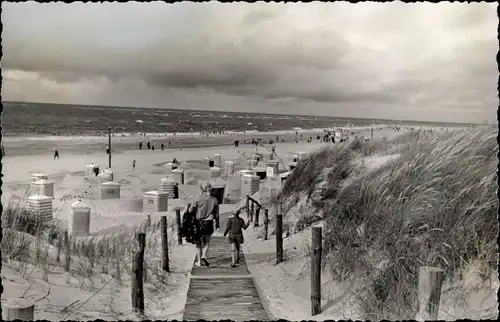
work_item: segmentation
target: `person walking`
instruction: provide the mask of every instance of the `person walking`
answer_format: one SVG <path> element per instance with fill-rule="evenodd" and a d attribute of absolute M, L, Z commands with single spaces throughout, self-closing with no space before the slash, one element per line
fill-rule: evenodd
<path fill-rule="evenodd" d="M 210 265 L 207 259 L 207 254 L 209 249 L 211 236 L 214 232 L 214 220 L 215 222 L 215 228 L 219 230 L 219 205 L 217 199 L 210 195 L 211 185 L 208 181 L 203 181 L 200 185 L 201 193 L 196 200 L 192 203 L 189 211 L 195 215 L 196 220 L 198 220 L 200 225 L 201 237 L 196 246 L 197 248 L 197 259 L 195 265 L 200 266 L 203 264 L 208 267 Z"/>
<path fill-rule="evenodd" d="M 244 220 L 240 216 L 241 208 L 234 213 L 233 217 L 229 218 L 227 222 L 226 227 L 224 234 L 224 237 L 229 234 L 228 238 L 229 242 L 232 246 L 232 262 L 231 267 L 235 267 L 240 261 L 240 247 L 244 242 L 243 233 L 243 229 L 246 230 L 250 224 L 250 220 L 245 224 Z"/>
<path fill-rule="evenodd" d="M 56 158 L 59 159 L 59 153 L 57 149 L 58 148 L 54 148 L 54 161 Z"/>
<path fill-rule="evenodd" d="M 132 164 L 133 168 L 133 170 L 135 170 L 136 164 L 136 160 L 133 160 Z"/>
<path fill-rule="evenodd" d="M 139 149 L 142 150 L 142 141 L 140 141 L 139 144 Z"/>
<path fill-rule="evenodd" d="M 161 150 L 164 151 L 164 145 L 165 144 L 161 143 Z"/>

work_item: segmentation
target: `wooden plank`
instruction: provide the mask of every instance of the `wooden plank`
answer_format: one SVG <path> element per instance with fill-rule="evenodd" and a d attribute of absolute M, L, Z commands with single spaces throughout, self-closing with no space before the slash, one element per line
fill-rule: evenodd
<path fill-rule="evenodd" d="M 184 314 L 184 320 L 214 320 L 229 319 L 234 321 L 263 320 L 269 320 L 246 265 L 244 256 L 241 252 L 240 264 L 236 268 L 231 268 L 231 246 L 225 238 L 218 236 L 212 236 L 208 257 L 210 267 L 201 267 L 193 266 Z M 225 229 L 225 217 L 221 215 L 221 228 Z"/>

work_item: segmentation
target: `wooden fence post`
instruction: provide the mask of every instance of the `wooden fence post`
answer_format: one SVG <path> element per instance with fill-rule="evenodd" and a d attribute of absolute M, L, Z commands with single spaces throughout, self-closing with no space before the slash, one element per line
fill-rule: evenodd
<path fill-rule="evenodd" d="M 18 298 L 14 299 L 2 299 L 2 320 L 9 321 L 17 320 L 26 321 L 34 321 L 34 310 L 35 304 L 31 301 L 27 299 L 23 298 Z"/>
<path fill-rule="evenodd" d="M 68 231 L 65 231 L 64 234 L 64 238 L 65 256 L 65 271 L 69 273 L 71 256 L 70 250 L 71 252 L 69 240 L 69 235 Z"/>
<path fill-rule="evenodd" d="M 144 314 L 144 301 L 143 278 L 144 260 L 145 242 L 145 233 L 136 233 L 135 236 L 139 244 L 139 248 L 135 252 L 132 267 L 132 307 L 133 311 L 142 315 Z"/>
<path fill-rule="evenodd" d="M 246 203 L 245 208 L 246 206 L 247 219 L 250 219 L 251 221 L 251 217 L 249 205 L 249 195 L 247 195 L 246 198 Z"/>
<path fill-rule="evenodd" d="M 321 313 L 321 266 L 322 244 L 322 227 L 312 227 L 312 248 L 313 252 L 311 262 L 311 313 L 313 316 Z"/>
<path fill-rule="evenodd" d="M 282 215 L 280 214 L 276 214 L 276 229 L 275 227 L 276 235 L 276 255 L 277 257 L 276 264 L 283 262 L 283 235 L 282 237 L 283 232 L 282 221 Z"/>
<path fill-rule="evenodd" d="M 182 231 L 181 214 L 181 210 L 180 208 L 176 208 L 176 217 L 177 229 L 177 233 L 178 245 L 182 245 Z"/>
<path fill-rule="evenodd" d="M 268 213 L 268 209 L 264 209 L 264 240 L 268 240 L 268 226 L 269 222 Z"/>
<path fill-rule="evenodd" d="M 255 202 L 251 201 L 250 210 L 251 217 L 250 221 L 254 221 L 254 203 Z"/>
<path fill-rule="evenodd" d="M 147 216 L 147 228 L 148 230 L 151 226 L 151 216 L 149 213 Z"/>
<path fill-rule="evenodd" d="M 60 257 L 61 253 L 63 236 L 62 237 L 60 233 L 58 233 L 57 250 L 57 254 L 56 261 L 58 265 L 60 262 Z"/>
<path fill-rule="evenodd" d="M 419 274 L 418 294 L 417 321 L 437 320 L 438 318 L 439 305 L 440 301 L 442 284 L 444 279 L 444 270 L 436 267 L 428 267 L 424 266 L 420 267 Z"/>
<path fill-rule="evenodd" d="M 165 216 L 161 216 L 161 232 L 162 252 L 162 270 L 169 272 L 169 261 L 168 246 L 168 242 L 167 221 L 167 217 Z"/>

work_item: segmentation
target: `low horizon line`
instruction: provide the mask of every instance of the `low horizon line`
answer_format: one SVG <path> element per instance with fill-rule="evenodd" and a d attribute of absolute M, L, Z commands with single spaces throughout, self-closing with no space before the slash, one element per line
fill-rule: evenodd
<path fill-rule="evenodd" d="M 140 107 L 129 106 L 109 105 L 87 104 L 50 103 L 44 102 L 36 102 L 16 101 L 2 100 L 2 104 L 5 103 L 37 104 L 62 105 L 70 105 L 86 107 L 103 107 L 133 109 L 151 109 L 170 110 L 183 111 L 206 112 L 225 112 L 229 113 L 250 114 L 282 115 L 304 116 L 307 117 L 326 117 L 340 119 L 353 119 L 370 120 L 383 121 L 394 122 L 409 123 L 413 122 L 426 123 L 432 123 L 464 125 L 491 125 L 487 119 L 488 123 L 464 122 L 436 121 L 410 120 L 384 119 L 369 118 L 357 117 L 346 117 L 334 116 L 322 115 L 290 114 L 283 114 L 271 113 L 259 112 L 261 113 L 253 112 L 238 112 L 232 111 L 210 110 L 183 109 L 179 108 L 170 108 Z"/>

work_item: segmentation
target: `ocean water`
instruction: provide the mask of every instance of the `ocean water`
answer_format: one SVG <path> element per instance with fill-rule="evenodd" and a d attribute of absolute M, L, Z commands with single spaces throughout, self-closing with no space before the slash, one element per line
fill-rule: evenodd
<path fill-rule="evenodd" d="M 114 133 L 122 133 L 126 135 L 133 133 L 180 133 L 213 132 L 223 131 L 230 132 L 257 131 L 261 132 L 278 131 L 292 131 L 299 128 L 304 129 L 329 128 L 348 125 L 355 126 L 365 126 L 373 124 L 412 124 L 431 125 L 425 122 L 406 122 L 385 120 L 315 116 L 264 114 L 210 111 L 202 111 L 104 106 L 92 106 L 38 103 L 3 102 L 2 123 L 2 135 L 7 137 L 18 136 L 37 136 L 58 135 L 63 136 L 96 135 L 107 132 L 110 126 Z"/>

